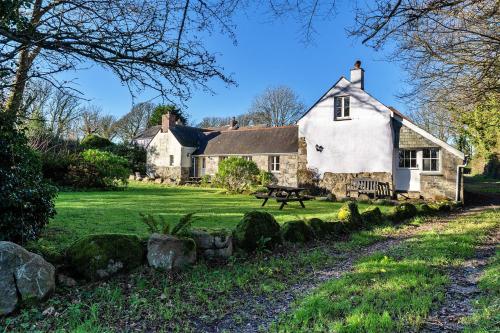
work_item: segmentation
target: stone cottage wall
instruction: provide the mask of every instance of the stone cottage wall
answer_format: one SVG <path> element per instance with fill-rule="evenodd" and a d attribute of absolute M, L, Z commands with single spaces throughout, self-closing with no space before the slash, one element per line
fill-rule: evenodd
<path fill-rule="evenodd" d="M 178 167 L 172 166 L 174 167 L 155 167 L 155 174 L 167 183 L 180 184 L 184 183 L 189 177 L 189 173 L 190 169 L 189 168 L 177 166 Z"/>
<path fill-rule="evenodd" d="M 456 166 L 462 164 L 462 159 L 452 154 L 447 150 L 440 147 L 436 144 L 403 125 L 399 131 L 399 140 L 396 141 L 397 147 L 403 149 L 418 149 L 435 147 L 439 147 L 439 152 L 441 156 L 441 170 L 438 172 L 420 172 L 420 184 L 421 185 L 420 194 L 424 199 L 433 200 L 446 198 L 451 199 L 455 199 L 456 183 Z"/>
<path fill-rule="evenodd" d="M 440 152 L 441 156 L 441 171 L 438 173 L 429 174 L 423 173 L 421 175 L 421 195 L 426 199 L 436 200 L 445 198 L 454 199 L 456 194 L 456 167 L 464 162 L 461 159 L 445 150 L 441 148 Z M 463 190 L 460 196 L 463 199 Z M 462 190 L 463 186 L 461 186 Z"/>
<path fill-rule="evenodd" d="M 286 186 L 297 186 L 297 154 L 291 154 L 289 155 L 280 155 L 280 171 L 273 173 L 276 183 Z M 206 165 L 205 174 L 214 176 L 217 173 L 220 156 L 206 156 Z M 269 171 L 269 155 L 252 155 L 252 161 L 255 162 L 260 170 Z M 199 160 L 198 167 L 201 175 L 201 157 Z"/>

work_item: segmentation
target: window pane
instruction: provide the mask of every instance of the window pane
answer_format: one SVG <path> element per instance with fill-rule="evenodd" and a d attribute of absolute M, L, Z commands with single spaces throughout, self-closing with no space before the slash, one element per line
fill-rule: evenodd
<path fill-rule="evenodd" d="M 411 159 L 410 162 L 410 167 L 412 168 L 416 168 L 417 164 L 416 166 L 416 159 Z"/>
<path fill-rule="evenodd" d="M 424 149 L 423 152 L 423 158 L 429 158 L 430 156 L 430 151 L 432 150 L 428 149 Z"/>
<path fill-rule="evenodd" d="M 429 171 L 430 169 L 430 160 L 428 159 L 423 159 L 423 170 L 425 171 Z"/>
<path fill-rule="evenodd" d="M 344 117 L 348 117 L 350 113 L 350 98 L 348 97 L 344 97 Z"/>
<path fill-rule="evenodd" d="M 410 155 L 412 159 L 416 159 L 416 150 L 412 150 L 410 151 L 411 155 Z"/>
<path fill-rule="evenodd" d="M 336 106 L 335 111 L 335 117 L 338 118 L 342 117 L 342 115 L 341 108 L 339 107 L 337 108 Z"/>
<path fill-rule="evenodd" d="M 432 149 L 431 152 L 431 157 L 433 158 L 437 158 L 438 156 L 438 150 L 436 149 Z"/>
<path fill-rule="evenodd" d="M 431 170 L 433 171 L 437 171 L 438 169 L 438 160 L 436 159 L 432 159 L 431 162 Z"/>

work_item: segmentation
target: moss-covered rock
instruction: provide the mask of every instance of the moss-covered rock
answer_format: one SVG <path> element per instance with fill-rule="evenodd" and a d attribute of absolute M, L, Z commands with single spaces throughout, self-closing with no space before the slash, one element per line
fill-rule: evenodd
<path fill-rule="evenodd" d="M 436 204 L 439 212 L 450 212 L 452 209 L 452 207 L 450 203 L 448 202 L 440 202 Z"/>
<path fill-rule="evenodd" d="M 308 220 L 307 219 L 307 224 L 311 229 L 316 237 L 319 237 L 317 238 L 324 236 L 326 232 L 325 227 L 326 222 L 318 218 L 312 218 Z"/>
<path fill-rule="evenodd" d="M 404 203 L 394 207 L 392 211 L 390 212 L 389 217 L 389 218 L 395 222 L 400 222 L 404 220 L 409 219 L 417 215 L 418 212 L 417 209 L 413 204 L 409 203 Z"/>
<path fill-rule="evenodd" d="M 107 278 L 117 273 L 127 271 L 140 265 L 143 261 L 145 257 L 145 250 L 140 239 L 136 235 L 116 234 L 101 234 L 97 235 L 90 235 L 80 239 L 75 242 L 68 248 L 67 253 L 69 264 L 73 270 L 85 278 L 93 281 Z"/>
<path fill-rule="evenodd" d="M 280 227 L 272 215 L 266 212 L 252 211 L 245 214 L 243 218 L 236 227 L 233 234 L 236 246 L 246 251 L 252 252 L 260 246 L 263 246 L 267 248 L 271 248 L 275 245 L 281 242 Z"/>
<path fill-rule="evenodd" d="M 305 222 L 301 220 L 291 221 L 285 223 L 282 228 L 281 231 L 283 239 L 290 242 L 304 243 L 312 240 L 314 236 L 313 231 Z"/>
<path fill-rule="evenodd" d="M 432 215 L 438 212 L 438 210 L 436 207 L 428 205 L 429 204 L 422 204 L 416 207 L 419 215 L 427 216 Z"/>
<path fill-rule="evenodd" d="M 338 213 L 338 219 L 345 223 L 347 228 L 351 230 L 356 230 L 362 227 L 362 219 L 357 206 L 356 202 L 351 201 L 345 203 L 340 209 Z"/>
<path fill-rule="evenodd" d="M 148 250 L 147 257 L 149 265 L 157 269 L 168 270 L 176 268 L 183 268 L 196 262 L 197 243 L 193 239 L 184 237 L 177 237 L 169 235 L 159 234 L 154 233 L 149 237 L 147 248 Z"/>
<path fill-rule="evenodd" d="M 333 221 L 329 222 L 325 222 L 323 226 L 323 229 L 326 235 L 330 237 L 337 238 L 339 238 L 345 235 L 350 231 L 348 225 L 349 224 L 345 221 Z"/>
<path fill-rule="evenodd" d="M 364 225 L 370 226 L 383 224 L 384 218 L 379 208 L 377 207 L 371 207 L 373 208 L 369 208 L 361 214 L 361 215 Z"/>

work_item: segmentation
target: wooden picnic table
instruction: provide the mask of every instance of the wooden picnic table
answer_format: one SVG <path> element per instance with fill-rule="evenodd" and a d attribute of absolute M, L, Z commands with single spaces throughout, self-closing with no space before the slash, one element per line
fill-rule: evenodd
<path fill-rule="evenodd" d="M 298 201 L 303 208 L 305 208 L 303 201 L 310 200 L 310 198 L 302 195 L 299 193 L 305 190 L 305 188 L 295 187 L 276 185 L 267 185 L 268 193 L 257 193 L 256 198 L 264 200 L 261 206 L 263 207 L 267 203 L 270 198 L 275 198 L 277 202 L 281 202 L 280 210 L 291 201 Z"/>

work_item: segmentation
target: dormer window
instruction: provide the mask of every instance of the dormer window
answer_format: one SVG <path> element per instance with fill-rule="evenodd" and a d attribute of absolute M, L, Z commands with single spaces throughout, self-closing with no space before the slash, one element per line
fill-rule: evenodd
<path fill-rule="evenodd" d="M 339 96 L 334 98 L 334 120 L 343 120 L 350 119 L 350 97 L 348 96 Z"/>

